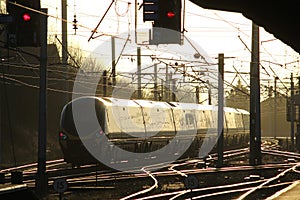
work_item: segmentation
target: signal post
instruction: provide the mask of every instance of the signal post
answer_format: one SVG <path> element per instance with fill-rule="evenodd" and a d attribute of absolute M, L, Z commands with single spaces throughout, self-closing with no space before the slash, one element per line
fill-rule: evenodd
<path fill-rule="evenodd" d="M 41 28 L 41 32 L 40 37 L 41 41 L 40 56 L 40 81 L 39 104 L 39 122 L 38 145 L 38 163 L 36 183 L 36 189 L 37 193 L 40 198 L 44 198 L 47 194 L 48 182 L 46 172 L 46 155 L 47 133 L 46 135 L 47 129 L 46 127 L 47 123 L 47 17 L 48 9 L 41 9 L 42 13 L 40 18 Z"/>

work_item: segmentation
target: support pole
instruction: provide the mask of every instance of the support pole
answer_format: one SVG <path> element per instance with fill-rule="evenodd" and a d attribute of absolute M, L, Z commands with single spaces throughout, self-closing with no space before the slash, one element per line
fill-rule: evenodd
<path fill-rule="evenodd" d="M 62 64 L 65 69 L 65 71 L 68 72 L 68 40 L 67 33 L 67 0 L 61 0 L 62 12 L 61 10 L 62 18 L 62 39 Z M 68 75 L 69 77 L 68 73 L 66 73 L 65 76 L 66 77 L 65 84 L 65 91 L 67 91 L 66 94 L 65 99 L 66 97 L 66 102 L 68 102 L 70 100 L 68 91 L 70 90 L 69 80 Z"/>
<path fill-rule="evenodd" d="M 294 143 L 295 145 L 294 136 L 294 132 L 295 132 L 294 128 L 295 116 L 294 95 L 294 86 L 293 77 L 293 73 L 291 73 L 291 96 L 290 100 L 291 114 L 291 136 L 290 134 L 291 138 L 291 148 L 293 152 L 294 150 Z"/>
<path fill-rule="evenodd" d="M 111 41 L 112 57 L 112 79 L 113 87 L 115 87 L 116 83 L 116 69 L 115 54 L 115 37 L 113 36 L 111 37 Z"/>
<path fill-rule="evenodd" d="M 218 124 L 217 128 L 218 134 L 218 144 L 217 142 L 218 158 L 217 167 L 222 167 L 223 165 L 223 161 L 224 141 L 224 54 L 219 54 L 218 59 L 218 73 L 219 71 L 218 78 Z"/>
<path fill-rule="evenodd" d="M 211 85 L 209 81 L 210 80 L 207 80 L 208 90 L 208 105 L 212 105 L 212 97 L 211 99 L 212 94 L 211 89 Z"/>
<path fill-rule="evenodd" d="M 172 101 L 176 101 L 176 79 L 172 79 Z"/>
<path fill-rule="evenodd" d="M 252 41 L 251 52 L 250 75 L 250 153 L 249 158 L 250 165 L 260 165 L 262 161 L 261 158 L 261 129 L 260 106 L 260 76 L 259 53 L 259 27 L 252 22 Z"/>
<path fill-rule="evenodd" d="M 300 150 L 300 106 L 298 102 L 296 102 L 297 110 L 299 112 L 296 112 L 298 116 L 295 118 L 297 119 L 296 122 L 296 147 L 298 150 L 299 152 Z M 300 95 L 300 75 L 298 78 L 298 95 Z"/>
<path fill-rule="evenodd" d="M 164 101 L 164 94 L 165 96 L 164 89 L 165 91 L 164 85 L 164 81 L 165 80 L 161 79 L 161 83 L 160 94 L 160 100 Z"/>
<path fill-rule="evenodd" d="M 62 5 L 61 4 L 62 8 L 62 46 L 63 44 L 62 53 L 62 63 L 63 65 L 67 65 L 68 55 L 68 51 L 67 30 L 67 0 L 63 0 L 61 1 Z"/>
<path fill-rule="evenodd" d="M 155 63 L 154 66 L 154 100 L 157 101 L 158 101 L 158 95 L 157 80 L 157 63 Z"/>
<path fill-rule="evenodd" d="M 168 77 L 169 81 L 168 80 L 169 84 L 168 86 L 169 88 L 168 101 L 172 101 L 173 93 L 173 77 L 172 72 L 170 72 Z"/>
<path fill-rule="evenodd" d="M 137 45 L 137 28 L 138 24 L 137 20 L 138 12 L 138 2 L 139 1 L 135 0 L 135 26 L 134 24 L 135 28 L 135 31 L 134 29 L 135 35 L 135 42 Z"/>
<path fill-rule="evenodd" d="M 166 76 L 165 85 L 165 101 L 169 101 L 169 94 L 170 88 L 169 79 L 168 64 L 166 64 L 166 69 L 165 74 L 166 72 L 165 78 Z"/>
<path fill-rule="evenodd" d="M 196 104 L 199 104 L 200 100 L 198 99 L 200 99 L 199 94 L 199 86 L 196 86 L 195 92 L 196 94 L 195 93 L 196 99 Z"/>
<path fill-rule="evenodd" d="M 138 84 L 138 99 L 141 99 L 142 98 L 141 83 L 141 49 L 139 46 L 137 49 L 137 68 Z"/>
<path fill-rule="evenodd" d="M 47 100 L 46 102 L 47 96 L 47 16 L 48 10 L 44 8 L 40 10 L 45 14 L 40 14 L 41 33 L 40 31 L 41 36 L 40 61 L 40 75 L 39 110 L 39 121 L 38 144 L 38 165 L 37 169 L 36 188 L 37 193 L 39 198 L 43 198 L 47 195 L 47 191 L 48 183 L 46 173 L 46 149 L 47 139 L 46 134 L 47 130 L 46 126 L 47 122 Z"/>
<path fill-rule="evenodd" d="M 274 124 L 273 122 L 274 126 L 274 137 L 276 140 L 277 134 L 277 83 L 278 77 L 275 77 L 274 82 Z"/>
<path fill-rule="evenodd" d="M 102 80 L 103 92 L 103 96 L 106 97 L 107 95 L 107 71 L 105 70 L 103 71 Z"/>

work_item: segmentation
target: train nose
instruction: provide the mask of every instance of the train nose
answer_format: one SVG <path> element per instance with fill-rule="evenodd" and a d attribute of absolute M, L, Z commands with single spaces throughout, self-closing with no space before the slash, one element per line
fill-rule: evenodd
<path fill-rule="evenodd" d="M 99 130 L 103 130 L 103 126 L 104 116 L 102 109 L 102 104 L 99 102 L 94 98 L 80 98 L 70 104 L 69 107 L 70 111 L 70 116 L 73 126 L 74 132 L 76 132 L 81 138 L 90 137 L 92 133 L 93 134 L 95 133 L 99 133 Z"/>

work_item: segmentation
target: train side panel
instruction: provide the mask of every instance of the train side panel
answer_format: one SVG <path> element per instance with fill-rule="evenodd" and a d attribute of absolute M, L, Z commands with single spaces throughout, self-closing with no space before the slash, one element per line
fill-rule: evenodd
<path fill-rule="evenodd" d="M 136 136 L 145 137 L 145 128 L 143 122 L 142 110 L 140 106 L 131 100 L 118 99 L 110 98 L 111 103 L 106 105 L 106 109 L 107 115 L 106 119 L 107 123 L 107 131 L 109 134 L 109 138 L 114 139 L 120 139 L 125 137 Z"/>
<path fill-rule="evenodd" d="M 146 100 L 134 100 L 142 109 L 143 121 L 145 128 L 145 136 L 144 141 L 141 141 L 141 147 L 140 151 L 146 152 L 153 151 L 157 150 L 167 145 L 172 138 L 174 138 L 175 134 L 176 134 L 172 110 L 170 105 L 165 102 L 158 102 Z"/>

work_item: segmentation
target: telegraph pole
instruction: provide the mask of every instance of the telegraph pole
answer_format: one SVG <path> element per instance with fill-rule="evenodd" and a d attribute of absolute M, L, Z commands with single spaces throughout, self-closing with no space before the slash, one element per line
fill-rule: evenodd
<path fill-rule="evenodd" d="M 249 158 L 250 165 L 260 165 L 262 161 L 261 158 L 261 129 L 260 106 L 260 75 L 259 52 L 259 26 L 258 26 L 252 22 L 252 37 L 251 52 L 250 75 L 250 153 Z"/>
<path fill-rule="evenodd" d="M 40 54 L 40 79 L 39 102 L 39 121 L 38 144 L 38 162 L 36 182 L 36 188 L 38 196 L 41 198 L 45 197 L 47 193 L 48 183 L 46 172 L 46 149 L 47 139 L 46 134 L 47 130 L 46 126 L 47 122 L 47 100 L 46 102 L 47 96 L 47 16 L 48 10 L 42 7 L 41 11 L 46 14 L 40 14 L 41 34 L 40 38 L 41 43 Z"/>

